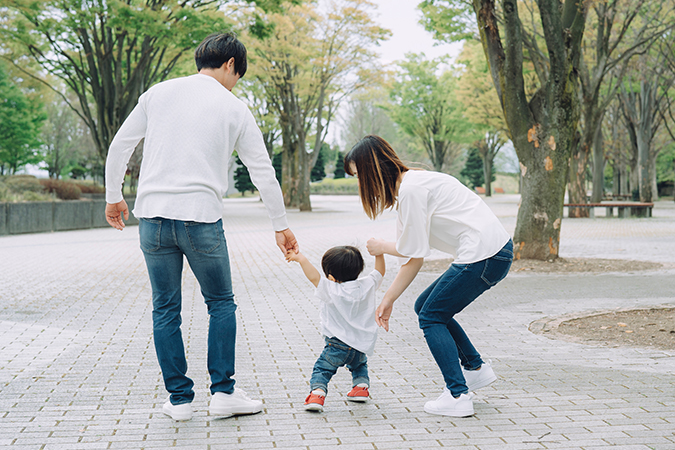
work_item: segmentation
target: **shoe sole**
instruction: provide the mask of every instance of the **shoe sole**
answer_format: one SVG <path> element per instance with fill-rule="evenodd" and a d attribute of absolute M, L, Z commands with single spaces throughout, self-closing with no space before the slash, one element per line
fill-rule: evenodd
<path fill-rule="evenodd" d="M 467 385 L 467 387 L 469 391 L 473 391 L 486 387 L 491 384 L 497 380 L 497 376 L 493 374 L 493 376 L 489 378 L 482 380 L 479 382 L 473 385 Z"/>
<path fill-rule="evenodd" d="M 304 409 L 307 411 L 322 412 L 324 408 L 323 405 L 321 405 L 316 403 L 312 403 L 310 404 L 306 404 L 304 405 Z"/>
<path fill-rule="evenodd" d="M 209 409 L 210 415 L 214 416 L 223 417 L 223 418 L 241 415 L 251 415 L 260 413 L 262 410 L 262 406 L 260 409 L 254 410 L 242 410 L 220 409 Z"/>
<path fill-rule="evenodd" d="M 436 410 L 429 408 L 425 406 L 424 411 L 429 414 L 456 417 L 469 417 L 475 415 L 473 408 L 469 410 L 451 411 L 446 411 Z"/>
<path fill-rule="evenodd" d="M 368 397 L 353 397 L 347 396 L 347 400 L 354 402 L 358 402 L 363 403 L 367 401 L 368 399 Z"/>

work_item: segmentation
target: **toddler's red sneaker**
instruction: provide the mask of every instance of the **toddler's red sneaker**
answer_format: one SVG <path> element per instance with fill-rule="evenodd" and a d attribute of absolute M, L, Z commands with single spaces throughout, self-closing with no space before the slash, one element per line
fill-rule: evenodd
<path fill-rule="evenodd" d="M 313 411 L 322 412 L 324 408 L 323 406 L 324 404 L 325 396 L 322 396 L 310 393 L 307 397 L 304 404 L 304 409 L 308 411 Z"/>
<path fill-rule="evenodd" d="M 369 397 L 369 392 L 367 387 L 354 386 L 352 390 L 347 394 L 347 399 L 351 401 L 358 402 L 366 402 Z"/>

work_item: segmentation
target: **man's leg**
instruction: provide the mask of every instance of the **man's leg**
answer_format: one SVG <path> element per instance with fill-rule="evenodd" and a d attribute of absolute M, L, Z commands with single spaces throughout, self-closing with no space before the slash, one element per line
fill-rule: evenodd
<path fill-rule="evenodd" d="M 181 283 L 183 260 L 183 254 L 175 243 L 172 220 L 158 218 L 156 219 L 141 219 L 139 225 L 140 244 L 144 255 L 152 289 L 153 307 L 153 331 L 155 348 L 167 391 L 171 394 L 171 403 L 175 405 L 192 402 L 194 396 L 193 381 L 186 376 L 187 365 L 181 331 Z"/>
<path fill-rule="evenodd" d="M 208 368 L 211 378 L 211 393 L 222 392 L 228 394 L 234 393 L 235 381 L 233 377 L 235 369 L 236 319 L 236 306 L 232 289 L 228 251 L 221 221 L 214 223 L 178 222 L 180 230 L 177 234 L 180 244 L 199 283 L 209 314 L 208 356 L 207 360 Z"/>

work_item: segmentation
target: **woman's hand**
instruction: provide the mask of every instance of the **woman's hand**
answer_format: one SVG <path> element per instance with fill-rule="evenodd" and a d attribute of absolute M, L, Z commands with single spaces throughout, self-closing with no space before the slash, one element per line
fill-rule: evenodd
<path fill-rule="evenodd" d="M 383 327 L 387 332 L 389 329 L 389 321 L 393 309 L 393 305 L 394 301 L 391 301 L 385 298 L 384 297 L 382 301 L 376 310 L 375 319 L 378 326 Z"/>
<path fill-rule="evenodd" d="M 375 256 L 383 255 L 385 252 L 385 245 L 387 241 L 380 239 L 371 238 L 367 242 L 366 246 L 368 251 L 370 255 Z"/>

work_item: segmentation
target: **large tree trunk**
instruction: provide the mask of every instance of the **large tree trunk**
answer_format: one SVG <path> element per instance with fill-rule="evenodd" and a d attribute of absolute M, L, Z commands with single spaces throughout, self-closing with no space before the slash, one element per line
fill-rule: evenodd
<path fill-rule="evenodd" d="M 493 0 L 472 0 L 478 26 L 489 67 L 520 164 L 523 177 L 522 196 L 514 238 L 514 251 L 516 258 L 551 260 L 558 257 L 563 206 L 570 157 L 579 119 L 578 68 L 581 41 L 586 19 L 586 2 L 566 0 L 562 6 L 558 0 L 537 0 L 549 57 L 550 73 L 530 102 L 526 98 L 523 71 L 523 38 L 517 0 L 502 0 L 505 34 L 504 47 L 501 39 Z"/>
<path fill-rule="evenodd" d="M 570 160 L 569 187 L 569 203 L 578 204 L 587 204 L 586 179 L 586 169 L 588 165 L 589 147 L 586 139 L 583 139 L 579 144 L 573 147 L 573 151 Z M 585 217 L 589 217 L 589 212 L 587 208 L 577 208 L 569 207 L 569 217 L 574 217 L 578 218 Z"/>

